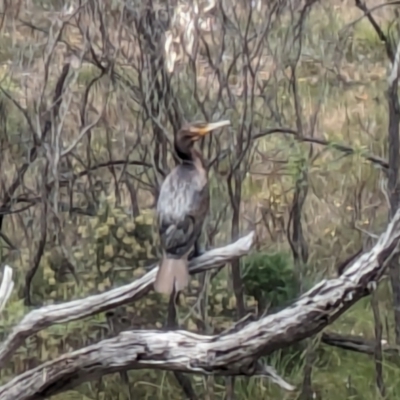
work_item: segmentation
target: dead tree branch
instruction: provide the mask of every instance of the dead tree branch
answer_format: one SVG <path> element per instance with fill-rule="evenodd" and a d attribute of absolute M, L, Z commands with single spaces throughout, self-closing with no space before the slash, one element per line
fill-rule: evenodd
<path fill-rule="evenodd" d="M 398 246 L 400 239 L 400 210 L 398 210 L 386 230 L 372 249 L 358 258 L 340 277 L 328 280 L 324 280 L 302 296 L 291 306 L 275 314 L 270 315 L 246 325 L 238 331 L 212 336 L 201 335 L 181 330 L 168 332 L 153 330 L 125 331 L 112 338 L 62 356 L 55 360 L 47 362 L 18 376 L 0 388 L 0 399 L 5 400 L 34 400 L 52 395 L 102 375 L 129 369 L 152 368 L 197 373 L 221 375 L 251 375 L 263 373 L 259 368 L 258 357 L 271 353 L 319 332 L 334 321 L 361 298 L 369 294 L 377 285 L 393 255 L 398 253 Z M 29 314 L 36 316 L 25 319 L 36 320 L 39 316 L 41 327 L 54 321 L 54 308 L 58 308 L 60 322 L 78 318 L 67 310 L 87 308 L 86 315 L 103 307 L 97 301 L 95 308 L 89 298 L 56 306 L 46 307 Z M 192 262 L 192 272 L 205 268 L 206 260 L 214 262 L 223 255 L 231 254 L 237 243 L 221 249 L 217 249 L 207 253 Z M 253 233 L 241 239 L 243 246 L 242 250 L 249 249 L 253 240 Z M 112 303 L 109 298 L 112 292 L 117 293 L 122 288 L 100 295 L 91 297 Z M 157 269 L 153 269 L 147 276 L 146 280 L 152 282 Z M 23 323 L 14 330 L 13 337 L 18 339 L 18 331 L 25 327 Z M 5 342 L 2 352 L 9 346 Z M 21 334 L 26 338 L 27 329 Z M 211 257 L 209 253 L 214 253 L 215 257 Z"/>
<path fill-rule="evenodd" d="M 97 313 L 103 312 L 127 303 L 135 301 L 147 294 L 150 290 L 155 279 L 158 267 L 156 267 L 141 278 L 127 285 L 96 295 L 90 296 L 86 298 L 60 304 L 47 306 L 34 310 L 25 316 L 21 322 L 14 328 L 9 336 L 0 346 L 0 367 L 4 365 L 18 347 L 30 336 L 54 324 L 63 323 L 84 318 Z M 252 232 L 235 242 L 224 247 L 211 250 L 199 257 L 190 261 L 190 273 L 195 274 L 213 268 L 219 267 L 234 259 L 242 256 L 248 253 L 253 245 L 255 234 Z"/>
<path fill-rule="evenodd" d="M 400 120 L 400 103 L 398 93 L 398 88 L 400 77 L 399 63 L 400 53 L 400 43 L 397 38 L 397 43 L 393 43 L 390 38 L 383 30 L 374 17 L 364 1 L 360 0 L 355 0 L 356 6 L 363 11 L 380 40 L 384 44 L 387 56 L 391 65 L 391 71 L 388 78 L 388 87 L 386 92 L 386 96 L 388 104 L 388 153 L 389 151 L 387 172 L 388 180 L 388 189 L 390 206 L 389 213 L 389 218 L 393 216 L 400 204 L 400 174 L 399 176 L 400 161 L 398 156 L 400 148 L 400 134 L 399 130 Z M 396 340 L 396 344 L 400 346 L 400 270 L 398 264 L 399 259 L 394 259 L 389 269 L 389 273 L 393 294 Z"/>
<path fill-rule="evenodd" d="M 307 143 L 311 143 L 329 147 L 336 150 L 346 154 L 351 155 L 357 153 L 356 149 L 350 146 L 327 140 L 308 136 L 299 136 L 298 131 L 288 128 L 273 128 L 271 129 L 264 130 L 252 136 L 252 140 L 256 140 L 260 138 L 274 134 L 286 134 L 290 135 L 295 136 L 296 140 Z M 380 167 L 385 171 L 388 169 L 389 165 L 388 161 L 378 156 L 362 151 L 360 156 L 364 158 L 368 161 Z"/>
<path fill-rule="evenodd" d="M 320 282 L 291 306 L 279 312 L 250 323 L 237 331 L 212 336 L 200 335 L 182 330 L 169 332 L 153 330 L 125 331 L 113 338 L 65 355 L 18 376 L 0 388 L 0 399 L 5 400 L 34 400 L 55 394 L 101 375 L 108 374 L 128 369 L 152 368 L 220 375 L 253 375 L 260 372 L 258 358 L 315 334 L 335 320 L 361 298 L 369 294 L 376 286 L 393 255 L 398 253 L 398 247 L 400 240 L 400 209 L 394 217 L 374 247 L 368 252 L 359 257 L 340 277 Z M 73 310 L 88 315 L 106 307 L 97 301 L 93 307 L 93 297 L 109 304 L 121 303 L 121 299 L 112 299 L 111 293 L 115 294 L 137 283 L 96 296 L 57 306 L 45 307 L 28 315 L 2 347 L 2 355 L 12 342 L 18 341 L 18 332 L 22 332 L 24 338 L 33 331 L 28 329 L 27 322 L 38 330 L 56 321 L 61 322 L 77 318 L 76 313 L 67 310 Z M 206 268 L 206 258 L 215 265 L 216 255 L 231 254 L 233 249 L 240 247 L 235 244 L 209 252 L 192 262 L 192 272 Z M 241 250 L 249 250 L 253 241 L 253 233 L 239 240 L 243 246 Z M 143 288 L 144 281 L 152 282 L 156 272 L 155 268 L 145 277 L 138 280 Z M 213 252 L 215 257 L 209 256 Z"/>
<path fill-rule="evenodd" d="M 374 355 L 376 344 L 376 340 L 369 340 L 359 336 L 355 335 L 343 335 L 331 332 L 324 332 L 321 339 L 322 343 L 331 346 L 337 347 L 342 349 L 370 355 Z M 389 355 L 399 355 L 399 350 L 397 346 L 390 345 L 383 340 L 381 341 L 382 351 Z"/>

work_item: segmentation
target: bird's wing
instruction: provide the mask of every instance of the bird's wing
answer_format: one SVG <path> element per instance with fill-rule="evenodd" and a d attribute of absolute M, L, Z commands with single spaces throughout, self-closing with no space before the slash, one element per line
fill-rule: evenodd
<path fill-rule="evenodd" d="M 200 190 L 190 189 L 176 194 L 175 198 L 170 198 L 168 206 L 158 208 L 159 233 L 162 246 L 167 253 L 171 255 L 182 256 L 188 253 L 199 235 L 209 207 L 209 194 L 208 185 L 206 185 Z M 176 196 L 183 196 L 184 200 L 183 199 Z M 181 209 L 176 209 L 177 205 Z"/>

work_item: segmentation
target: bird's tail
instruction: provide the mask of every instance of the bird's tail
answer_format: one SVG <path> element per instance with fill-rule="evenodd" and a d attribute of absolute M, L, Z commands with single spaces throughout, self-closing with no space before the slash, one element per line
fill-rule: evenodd
<path fill-rule="evenodd" d="M 154 285 L 155 291 L 166 294 L 170 295 L 175 287 L 175 292 L 181 291 L 187 287 L 189 281 L 188 262 L 186 257 L 178 259 L 173 258 L 169 258 L 164 254 L 161 261 Z"/>

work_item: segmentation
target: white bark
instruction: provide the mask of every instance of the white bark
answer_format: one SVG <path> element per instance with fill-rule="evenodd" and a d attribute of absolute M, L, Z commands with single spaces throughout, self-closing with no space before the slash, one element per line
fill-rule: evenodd
<path fill-rule="evenodd" d="M 14 285 L 14 283 L 12 279 L 12 269 L 7 265 L 5 265 L 3 273 L 3 275 L 0 287 L 0 312 L 4 309 L 5 305 L 9 299 L 11 295 Z"/>
<path fill-rule="evenodd" d="M 0 346 L 0 368 L 3 367 L 8 360 L 19 346 L 30 336 L 54 324 L 63 323 L 84 318 L 100 312 L 103 312 L 121 305 L 133 302 L 147 294 L 152 287 L 158 268 L 157 266 L 141 278 L 127 285 L 122 286 L 97 295 L 93 295 L 86 298 L 59 304 L 46 306 L 30 312 L 23 319 L 12 331 L 8 337 Z M 190 273 L 192 274 L 221 266 L 235 258 L 243 256 L 249 252 L 254 242 L 255 234 L 256 233 L 252 232 L 235 242 L 224 247 L 211 250 L 199 257 L 192 260 L 189 265 Z"/>

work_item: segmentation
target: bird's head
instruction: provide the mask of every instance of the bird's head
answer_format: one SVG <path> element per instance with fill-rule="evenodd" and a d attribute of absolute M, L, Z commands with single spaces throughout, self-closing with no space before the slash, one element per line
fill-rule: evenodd
<path fill-rule="evenodd" d="M 194 158 L 201 158 L 201 156 L 194 148 L 194 143 L 212 131 L 222 127 L 230 125 L 230 120 L 225 120 L 223 121 L 215 122 L 211 123 L 201 122 L 188 123 L 183 126 L 177 134 L 175 138 L 175 149 L 178 156 L 183 162 L 188 161 L 193 162 Z"/>
<path fill-rule="evenodd" d="M 210 123 L 202 122 L 195 122 L 184 125 L 181 129 L 178 134 L 178 139 L 191 142 L 193 143 L 206 136 L 210 132 L 223 127 L 231 125 L 229 120 L 224 120 L 217 122 Z"/>

